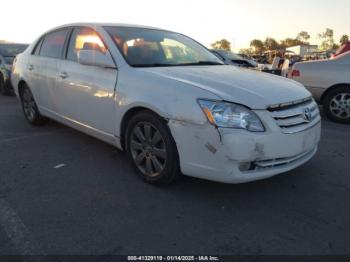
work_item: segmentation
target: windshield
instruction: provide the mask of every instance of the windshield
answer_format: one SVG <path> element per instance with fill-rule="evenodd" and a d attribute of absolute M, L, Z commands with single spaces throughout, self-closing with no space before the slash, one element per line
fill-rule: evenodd
<path fill-rule="evenodd" d="M 245 60 L 244 58 L 236 54 L 229 51 L 217 50 L 213 50 L 216 52 L 226 59 L 227 60 Z"/>
<path fill-rule="evenodd" d="M 223 63 L 214 55 L 200 44 L 185 36 L 177 33 L 160 30 L 129 27 L 105 27 L 105 28 L 112 38 L 120 51 L 129 65 L 136 67 L 176 66 L 197 65 L 223 65 Z"/>
<path fill-rule="evenodd" d="M 24 52 L 28 45 L 18 44 L 6 44 L 4 45 L 0 45 L 0 54 L 4 57 L 14 57 L 18 54 Z"/>

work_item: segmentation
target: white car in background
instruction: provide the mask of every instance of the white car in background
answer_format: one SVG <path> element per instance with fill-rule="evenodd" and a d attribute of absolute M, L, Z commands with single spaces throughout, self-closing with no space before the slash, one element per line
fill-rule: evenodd
<path fill-rule="evenodd" d="M 189 37 L 173 32 L 149 27 L 115 24 L 71 24 L 51 30 L 40 37 L 22 54 L 14 62 L 12 82 L 17 96 L 21 102 L 26 119 L 33 125 L 44 124 L 46 117 L 51 118 L 95 137 L 126 151 L 140 176 L 149 183 L 160 184 L 171 182 L 182 173 L 191 176 L 227 183 L 242 183 L 267 178 L 293 169 L 303 164 L 313 157 L 317 150 L 320 137 L 320 117 L 317 105 L 309 93 L 301 84 L 279 77 L 225 65 L 207 49 Z"/>
<path fill-rule="evenodd" d="M 297 63 L 293 66 L 291 78 L 303 84 L 324 107 L 325 114 L 333 121 L 345 123 L 350 123 L 350 52 L 347 52 L 333 59 Z"/>

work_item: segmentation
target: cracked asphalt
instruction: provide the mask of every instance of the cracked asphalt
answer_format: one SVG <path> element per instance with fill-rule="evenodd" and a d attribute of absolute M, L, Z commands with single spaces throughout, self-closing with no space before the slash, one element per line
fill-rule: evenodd
<path fill-rule="evenodd" d="M 98 254 L 280 254 L 307 255 L 350 254 L 350 126 L 338 124 L 323 119 L 322 138 L 319 151 L 313 159 L 302 167 L 271 179 L 242 185 L 226 185 L 185 177 L 174 185 L 162 188 L 147 185 L 137 177 L 125 154 L 106 144 L 74 130 L 54 122 L 42 127 L 31 127 L 25 120 L 15 97 L 0 97 L 0 254 L 53 254 L 57 255 Z"/>

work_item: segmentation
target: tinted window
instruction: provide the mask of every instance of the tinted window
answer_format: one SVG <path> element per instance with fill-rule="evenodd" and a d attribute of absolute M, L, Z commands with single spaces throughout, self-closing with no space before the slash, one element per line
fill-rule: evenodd
<path fill-rule="evenodd" d="M 43 40 L 43 38 L 41 38 L 36 45 L 34 51 L 33 49 L 32 54 L 37 55 L 39 55 L 40 50 Z"/>
<path fill-rule="evenodd" d="M 63 29 L 65 30 L 56 31 L 45 36 L 42 46 L 41 45 L 40 55 L 55 58 L 60 58 L 63 50 L 65 41 L 68 31 L 68 29 Z"/>
<path fill-rule="evenodd" d="M 77 61 L 77 55 L 79 51 L 83 49 L 88 50 L 97 50 L 104 53 L 107 51 L 102 41 L 98 35 L 95 31 L 89 28 L 78 28 L 73 31 L 68 50 L 67 57 L 68 60 Z"/>

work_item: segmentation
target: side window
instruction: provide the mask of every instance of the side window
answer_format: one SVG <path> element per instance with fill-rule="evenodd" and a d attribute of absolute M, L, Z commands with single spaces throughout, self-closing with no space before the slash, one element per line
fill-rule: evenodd
<path fill-rule="evenodd" d="M 33 51 L 32 52 L 33 55 L 39 55 L 40 50 L 43 40 L 43 38 L 41 38 L 36 45 Z"/>
<path fill-rule="evenodd" d="M 87 28 L 75 28 L 71 37 L 67 54 L 67 59 L 73 61 L 77 61 L 77 57 L 78 51 L 83 50 L 96 50 L 106 54 L 107 50 L 104 44 L 101 39 L 98 35 L 93 29 Z"/>
<path fill-rule="evenodd" d="M 40 50 L 40 55 L 43 56 L 55 58 L 59 58 L 61 57 L 64 46 L 65 41 L 68 31 L 68 29 L 65 29 L 57 31 L 47 34 L 44 39 Z"/>

